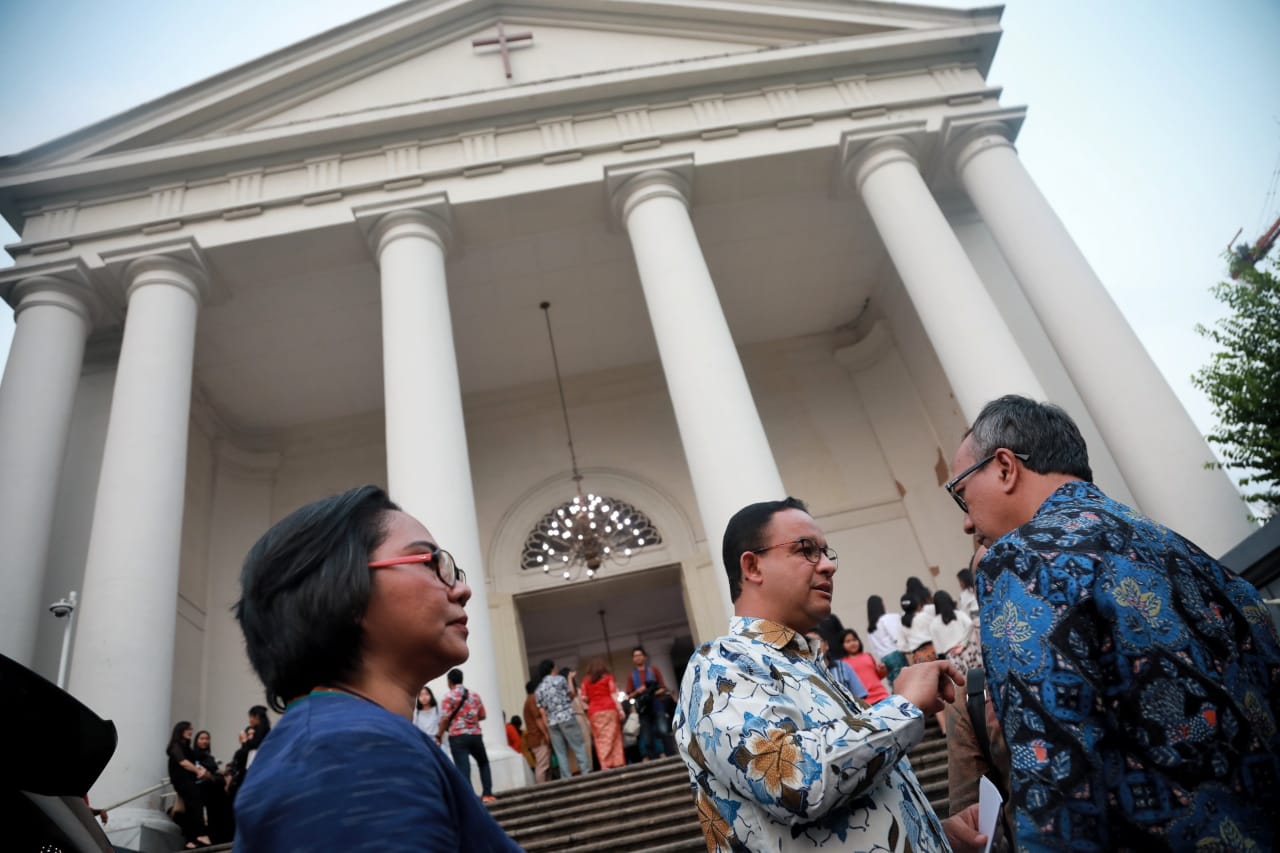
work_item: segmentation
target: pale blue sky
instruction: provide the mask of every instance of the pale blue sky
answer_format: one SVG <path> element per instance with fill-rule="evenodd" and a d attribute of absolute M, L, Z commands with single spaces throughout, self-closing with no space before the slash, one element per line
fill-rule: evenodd
<path fill-rule="evenodd" d="M 1192 330 L 1196 322 L 1209 323 L 1223 313 L 1208 291 L 1223 274 L 1222 251 L 1239 226 L 1251 240 L 1280 214 L 1280 197 L 1267 197 L 1280 165 L 1280 5 L 1275 0 L 1009 0 L 1003 20 L 1005 31 L 989 80 L 1005 88 L 1003 104 L 1026 104 L 1030 111 L 1018 143 L 1022 158 L 1203 432 L 1213 426 L 1209 406 L 1188 377 L 1209 359 L 1210 346 Z M 16 153 L 389 4 L 375 0 L 224 0 L 212 3 L 183 0 L 0 0 L 0 154 Z M 0 309 L 0 363 L 8 351 L 13 312 Z M 11 243 L 17 236 L 0 222 L 0 242 Z M 978 4 L 943 0 L 940 5 L 967 7 Z"/>

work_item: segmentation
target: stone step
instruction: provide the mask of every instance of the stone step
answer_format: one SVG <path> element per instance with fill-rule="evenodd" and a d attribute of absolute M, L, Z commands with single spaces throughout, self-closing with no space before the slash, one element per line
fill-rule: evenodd
<path fill-rule="evenodd" d="M 547 831 L 552 827 L 557 831 L 566 828 L 597 823 L 601 820 L 601 802 L 607 803 L 611 821 L 624 821 L 636 817 L 642 817 L 655 810 L 666 809 L 675 812 L 686 807 L 693 814 L 694 808 L 692 795 L 688 789 L 671 791 L 663 790 L 639 791 L 628 797 L 603 800 L 598 798 L 585 798 L 581 803 L 567 808 L 539 811 L 516 818 L 503 818 L 501 824 L 513 837 L 528 838 Z"/>
<path fill-rule="evenodd" d="M 598 804 L 604 800 L 631 795 L 640 791 L 663 790 L 679 790 L 687 793 L 689 789 L 688 776 L 683 764 L 679 763 L 639 774 L 625 773 L 620 770 L 608 771 L 588 775 L 586 784 L 576 780 L 567 780 L 578 784 L 547 783 L 504 792 L 490 808 L 495 817 L 506 820 L 589 802 Z"/>
<path fill-rule="evenodd" d="M 602 812 L 590 825 L 566 830 L 551 825 L 545 835 L 528 841 L 517 835 L 512 836 L 529 853 L 552 853 L 556 851 L 572 851 L 578 853 L 585 851 L 649 851 L 657 844 L 702 840 L 701 829 L 690 799 L 687 818 L 669 811 L 632 819 L 624 823 L 615 822 L 610 813 Z"/>

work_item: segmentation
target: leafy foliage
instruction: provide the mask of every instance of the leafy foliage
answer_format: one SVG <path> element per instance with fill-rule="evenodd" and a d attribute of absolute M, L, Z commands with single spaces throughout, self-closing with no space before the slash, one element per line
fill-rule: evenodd
<path fill-rule="evenodd" d="M 1280 277 L 1280 261 L 1271 262 L 1273 271 L 1244 266 L 1238 280 L 1221 282 L 1213 287 L 1214 296 L 1234 313 L 1218 321 L 1211 329 L 1198 324 L 1195 330 L 1219 346 L 1209 363 L 1192 377 L 1192 382 L 1207 394 L 1220 424 L 1206 438 L 1220 447 L 1227 465 L 1248 471 L 1238 481 L 1245 490 L 1245 498 L 1268 518 L 1280 512 Z"/>

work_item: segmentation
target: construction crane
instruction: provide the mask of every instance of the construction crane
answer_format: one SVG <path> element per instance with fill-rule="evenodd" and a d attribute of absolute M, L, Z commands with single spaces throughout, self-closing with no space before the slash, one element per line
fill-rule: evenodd
<path fill-rule="evenodd" d="M 1235 281 L 1246 268 L 1253 267 L 1268 254 L 1270 250 L 1280 236 L 1280 218 L 1278 218 L 1253 246 L 1243 242 L 1237 245 L 1231 246 L 1242 232 L 1243 228 L 1239 229 L 1228 244 L 1230 276 Z"/>

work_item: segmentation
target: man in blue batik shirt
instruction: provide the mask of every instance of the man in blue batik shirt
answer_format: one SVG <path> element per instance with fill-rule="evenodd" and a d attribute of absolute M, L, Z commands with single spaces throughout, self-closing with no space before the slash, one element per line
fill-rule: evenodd
<path fill-rule="evenodd" d="M 724 534 L 723 555 L 736 615 L 727 634 L 697 649 L 683 678 L 676 718 L 676 741 L 689 772 L 708 853 L 843 851 L 887 851 L 980 851 L 987 838 L 976 831 L 976 807 L 940 823 L 904 756 L 923 737 L 925 714 L 936 714 L 961 681 L 958 671 L 945 660 L 905 668 L 894 683 L 897 692 L 871 707 L 834 682 L 819 657 L 819 645 L 803 635 L 830 614 L 837 554 L 801 501 L 791 498 L 747 506 L 731 519 Z"/>
<path fill-rule="evenodd" d="M 1093 483 L 1084 439 L 1062 408 L 1009 395 L 986 405 L 954 457 L 954 478 L 945 485 L 964 513 L 964 529 L 990 548 L 975 573 L 987 678 L 1012 758 L 1011 785 L 1019 850 L 1275 851 L 1280 801 L 1280 641 L 1258 592 L 1184 538 L 1106 496 Z"/>

